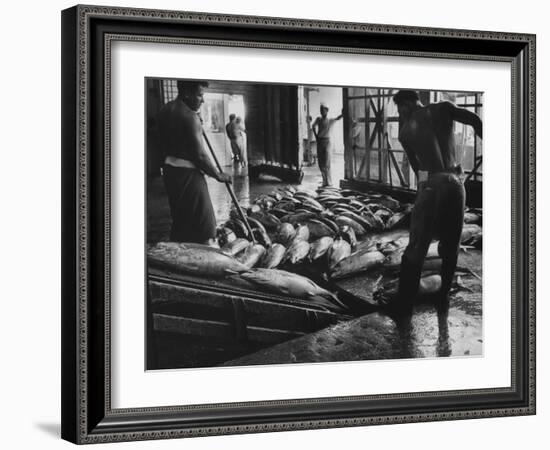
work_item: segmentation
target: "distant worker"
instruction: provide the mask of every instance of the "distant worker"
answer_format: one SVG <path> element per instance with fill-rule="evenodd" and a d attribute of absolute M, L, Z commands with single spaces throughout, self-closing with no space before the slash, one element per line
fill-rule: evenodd
<path fill-rule="evenodd" d="M 208 87 L 208 82 L 199 82 L 177 81 L 178 95 L 176 99 L 163 106 L 158 116 L 159 144 L 164 157 L 163 175 L 171 212 L 172 222 L 170 240 L 178 242 L 190 242 L 212 244 L 215 236 L 216 221 L 204 174 L 212 177 L 220 182 L 231 182 L 230 176 L 219 172 L 213 164 L 204 146 L 202 124 L 198 112 L 203 102 L 204 87 Z"/>
<path fill-rule="evenodd" d="M 246 132 L 244 125 L 243 120 L 240 116 L 237 116 L 235 120 L 235 127 L 237 136 L 236 140 L 236 144 L 240 150 L 240 158 L 241 166 L 244 167 L 246 166 L 247 158 L 247 154 L 245 142 Z"/>
<path fill-rule="evenodd" d="M 417 177 L 417 194 L 411 218 L 409 243 L 402 258 L 398 296 L 394 304 L 390 305 L 395 312 L 409 315 L 412 308 L 412 302 L 418 291 L 422 268 L 427 251 L 432 239 L 439 238 L 438 252 L 442 259 L 441 276 L 442 283 L 438 298 L 441 306 L 448 308 L 448 296 L 456 268 L 464 217 L 465 199 L 465 190 L 461 179 L 462 169 L 457 160 L 453 128 L 455 121 L 472 126 L 477 136 L 482 137 L 482 121 L 476 114 L 446 101 L 425 106 L 421 103 L 417 92 L 410 90 L 400 90 L 393 98 L 399 112 L 399 140 Z"/>
<path fill-rule="evenodd" d="M 243 134 L 245 130 L 242 119 L 234 114 L 229 114 L 229 121 L 226 126 L 226 132 L 227 136 L 230 141 L 233 157 L 233 163 L 240 164 L 243 168 L 246 164 L 244 156 L 245 151 L 244 146 L 244 136 Z"/>
<path fill-rule="evenodd" d="M 312 125 L 312 130 L 317 143 L 317 158 L 322 177 L 322 186 L 332 186 L 331 171 L 332 141 L 332 132 L 334 124 L 344 116 L 341 114 L 335 118 L 328 118 L 327 116 L 329 109 L 327 103 L 321 103 L 320 108 L 321 116 L 316 118 L 316 119 Z"/>

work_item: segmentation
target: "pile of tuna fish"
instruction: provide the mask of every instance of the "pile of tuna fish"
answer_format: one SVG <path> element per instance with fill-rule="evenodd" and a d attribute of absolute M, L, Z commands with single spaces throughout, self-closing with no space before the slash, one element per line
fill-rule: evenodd
<path fill-rule="evenodd" d="M 223 251 L 235 257 L 246 266 L 270 269 L 285 267 L 291 270 L 299 265 L 314 263 L 332 279 L 346 277 L 381 264 L 386 256 L 378 250 L 376 243 L 367 239 L 367 235 L 404 226 L 413 206 L 409 204 L 402 204 L 390 196 L 373 193 L 368 194 L 334 188 L 321 188 L 315 193 L 296 189 L 289 186 L 257 198 L 247 210 L 248 218 L 256 244 L 252 244 L 246 225 L 240 220 L 236 211 L 232 211 L 230 219 L 218 231 L 218 243 Z"/>
<path fill-rule="evenodd" d="M 203 276 L 220 277 L 234 274 L 266 291 L 302 299 L 315 300 L 337 307 L 342 306 L 334 294 L 320 287 L 308 278 L 298 274 L 306 267 L 318 273 L 316 279 L 337 280 L 379 268 L 393 272 L 399 269 L 401 258 L 409 240 L 407 226 L 413 204 L 399 202 L 390 196 L 374 192 L 366 193 L 329 187 L 321 188 L 314 193 L 288 186 L 257 197 L 248 208 L 244 208 L 252 233 L 252 237 L 236 210 L 231 211 L 229 220 L 217 229 L 217 248 L 187 244 L 160 243 L 149 250 L 149 258 L 171 260 L 183 271 Z M 481 210 L 470 210 L 465 213 L 465 223 L 461 241 L 463 245 L 481 247 Z M 441 263 L 437 250 L 437 241 L 428 250 L 425 266 L 435 271 Z"/>

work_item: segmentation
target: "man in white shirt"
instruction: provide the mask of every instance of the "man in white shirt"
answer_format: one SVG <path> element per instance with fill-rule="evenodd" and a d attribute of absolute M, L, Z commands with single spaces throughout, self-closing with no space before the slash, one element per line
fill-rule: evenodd
<path fill-rule="evenodd" d="M 331 172 L 332 138 L 332 130 L 335 123 L 343 117 L 341 114 L 335 118 L 328 118 L 328 105 L 325 103 L 321 103 L 320 110 L 321 116 L 316 118 L 312 126 L 312 130 L 315 136 L 317 143 L 317 155 L 319 166 L 322 176 L 323 181 L 322 184 L 323 187 L 332 185 Z"/>

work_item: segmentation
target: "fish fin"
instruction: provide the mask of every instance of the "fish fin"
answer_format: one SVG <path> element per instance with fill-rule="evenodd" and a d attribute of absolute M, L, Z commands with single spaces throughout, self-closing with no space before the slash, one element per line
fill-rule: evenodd
<path fill-rule="evenodd" d="M 329 292 L 330 293 L 330 297 L 332 302 L 344 310 L 348 310 L 349 309 L 348 306 L 343 303 L 338 299 L 337 295 Z"/>

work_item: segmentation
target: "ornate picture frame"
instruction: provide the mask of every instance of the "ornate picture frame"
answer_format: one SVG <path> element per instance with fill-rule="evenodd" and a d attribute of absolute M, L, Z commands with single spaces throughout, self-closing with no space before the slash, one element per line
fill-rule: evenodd
<path fill-rule="evenodd" d="M 91 6 L 76 6 L 62 11 L 62 437 L 78 444 L 292 430 L 535 414 L 535 35 L 291 19 Z M 512 206 L 511 365 L 510 386 L 477 389 L 313 398 L 296 398 L 283 400 L 163 406 L 118 409 L 112 407 L 112 398 L 111 318 L 111 181 L 111 52 L 112 44 L 119 41 L 167 44 L 215 45 L 220 47 L 293 50 L 333 53 L 506 62 L 511 65 Z"/>

